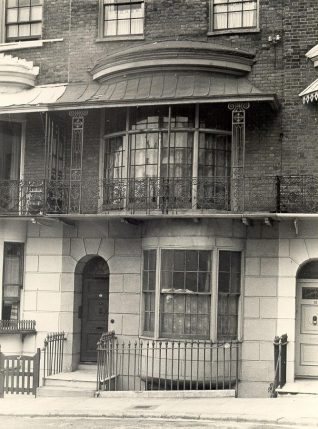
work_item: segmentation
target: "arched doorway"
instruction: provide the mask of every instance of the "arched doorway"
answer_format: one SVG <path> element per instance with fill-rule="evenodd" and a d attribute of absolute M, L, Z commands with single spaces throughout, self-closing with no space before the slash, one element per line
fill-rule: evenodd
<path fill-rule="evenodd" d="M 102 333 L 108 330 L 109 288 L 109 272 L 108 265 L 103 258 L 97 256 L 89 260 L 84 267 L 82 277 L 83 286 L 82 289 L 82 312 L 81 335 L 81 362 L 95 362 L 97 359 L 96 345 Z"/>
<path fill-rule="evenodd" d="M 296 377 L 318 377 L 318 261 L 314 260 L 307 263 L 301 267 L 297 275 L 296 319 Z"/>

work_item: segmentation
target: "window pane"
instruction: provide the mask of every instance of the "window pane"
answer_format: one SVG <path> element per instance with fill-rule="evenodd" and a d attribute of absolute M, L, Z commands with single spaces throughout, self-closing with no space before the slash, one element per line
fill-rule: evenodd
<path fill-rule="evenodd" d="M 172 289 L 173 287 L 173 272 L 166 271 L 162 271 L 161 276 L 161 288 L 162 290 L 167 289 Z"/>
<path fill-rule="evenodd" d="M 42 18 L 42 6 L 35 6 L 37 7 L 32 7 L 31 12 L 31 20 L 36 21 L 34 20 L 39 20 L 39 22 Z"/>
<path fill-rule="evenodd" d="M 257 23 L 256 22 L 256 11 L 245 11 L 243 15 L 243 27 L 255 27 Z"/>
<path fill-rule="evenodd" d="M 28 24 L 24 24 L 19 26 L 19 36 L 24 37 L 26 37 L 30 35 L 30 25 Z"/>
<path fill-rule="evenodd" d="M 142 18 L 143 16 L 143 9 L 142 5 L 137 3 L 138 4 L 131 4 L 131 18 Z"/>
<path fill-rule="evenodd" d="M 19 36 L 18 35 L 18 26 L 16 25 L 11 25 L 7 27 L 7 37 L 11 38 Z"/>
<path fill-rule="evenodd" d="M 28 7 L 22 7 L 24 8 L 19 8 L 19 22 L 25 22 L 30 20 L 30 8 Z"/>
<path fill-rule="evenodd" d="M 19 302 L 8 302 L 4 301 L 3 303 L 2 314 L 2 319 L 5 320 L 18 321 L 19 317 Z"/>
<path fill-rule="evenodd" d="M 7 286 L 5 285 L 3 289 L 4 289 L 3 294 L 4 298 L 19 298 L 20 296 L 20 286 L 15 286 L 17 285 L 12 286 L 8 285 Z"/>
<path fill-rule="evenodd" d="M 35 24 L 31 24 L 31 35 L 34 36 L 41 36 L 42 28 L 42 27 L 41 23 L 37 23 Z"/>
<path fill-rule="evenodd" d="M 120 35 L 130 34 L 130 20 L 121 20 L 119 21 L 118 22 L 118 27 L 117 34 Z"/>
<path fill-rule="evenodd" d="M 211 269 L 211 259 L 210 255 L 211 255 L 209 251 L 200 251 L 199 254 L 199 270 L 202 271 L 210 271 Z"/>
<path fill-rule="evenodd" d="M 106 22 L 105 23 L 105 30 L 104 35 L 107 36 L 111 36 L 116 35 L 117 25 L 117 21 L 108 21 Z"/>
<path fill-rule="evenodd" d="M 198 292 L 210 292 L 211 288 L 210 279 L 210 273 L 199 273 L 198 276 Z"/>
<path fill-rule="evenodd" d="M 143 20 L 142 18 L 140 19 L 133 19 L 131 22 L 131 34 L 143 34 Z"/>
<path fill-rule="evenodd" d="M 228 28 L 238 28 L 242 27 L 242 13 L 240 12 L 232 12 L 228 14 Z"/>
<path fill-rule="evenodd" d="M 174 272 L 173 275 L 173 288 L 178 290 L 179 289 L 184 289 L 185 275 L 185 273 L 183 272 Z"/>
<path fill-rule="evenodd" d="M 184 251 L 176 251 L 178 250 L 174 251 L 174 270 L 177 271 L 184 271 L 185 269 L 185 258 L 186 252 Z"/>
<path fill-rule="evenodd" d="M 117 6 L 118 10 L 118 19 L 128 19 L 129 21 L 130 15 L 130 5 L 125 4 L 123 5 L 119 5 Z"/>
<path fill-rule="evenodd" d="M 105 20 L 116 20 L 117 18 L 117 10 L 116 6 L 106 6 L 105 9 Z"/>
<path fill-rule="evenodd" d="M 7 23 L 13 23 L 17 22 L 18 18 L 18 9 L 8 9 L 7 12 Z"/>
<path fill-rule="evenodd" d="M 186 273 L 186 278 L 185 289 L 195 292 L 197 292 L 197 274 L 196 272 L 192 273 L 192 272 L 190 273 Z"/>
<path fill-rule="evenodd" d="M 18 6 L 18 0 L 7 0 L 7 8 L 16 7 Z"/>

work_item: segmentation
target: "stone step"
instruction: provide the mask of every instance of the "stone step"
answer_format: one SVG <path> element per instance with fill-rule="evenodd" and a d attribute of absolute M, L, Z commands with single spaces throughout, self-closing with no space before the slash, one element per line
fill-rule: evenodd
<path fill-rule="evenodd" d="M 79 388 L 64 387 L 56 386 L 45 386 L 43 387 L 39 387 L 37 390 L 37 397 L 88 397 L 94 397 L 95 395 L 95 390 Z"/>
<path fill-rule="evenodd" d="M 49 378 L 45 380 L 45 387 L 62 387 L 71 388 L 86 389 L 90 389 L 94 390 L 96 387 L 96 380 L 86 380 L 88 381 L 79 380 L 73 379 L 75 380 L 59 379 Z"/>
<path fill-rule="evenodd" d="M 93 372 L 97 373 L 97 366 L 96 364 L 82 363 L 80 365 L 79 363 L 77 370 L 82 371 Z"/>
<path fill-rule="evenodd" d="M 318 380 L 306 379 L 300 379 L 293 382 L 286 383 L 282 388 L 276 390 L 279 398 L 287 397 L 291 395 L 304 396 L 313 396 L 318 395 Z"/>

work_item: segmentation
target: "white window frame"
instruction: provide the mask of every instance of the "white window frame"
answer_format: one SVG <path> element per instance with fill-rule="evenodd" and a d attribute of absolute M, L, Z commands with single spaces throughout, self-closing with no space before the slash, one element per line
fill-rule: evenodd
<path fill-rule="evenodd" d="M 145 0 L 132 0 L 133 3 L 143 3 L 143 33 L 137 34 L 114 35 L 104 35 L 104 27 L 105 23 L 104 14 L 104 6 L 107 0 L 99 0 L 99 8 L 98 31 L 98 35 L 97 42 L 107 41 L 128 40 L 144 40 L 145 24 Z M 126 3 L 128 1 L 123 0 L 119 0 L 119 2 Z"/>
<path fill-rule="evenodd" d="M 210 251 L 212 260 L 211 269 L 211 282 L 210 325 L 210 340 L 214 342 L 218 341 L 217 331 L 218 305 L 218 285 L 219 251 L 241 252 L 241 273 L 240 294 L 238 306 L 237 338 L 235 341 L 242 341 L 243 333 L 243 321 L 244 273 L 245 252 L 241 246 L 225 247 L 214 247 L 201 245 L 195 246 L 184 246 L 180 247 L 171 245 L 157 247 L 145 245 L 142 250 L 141 279 L 140 319 L 140 323 L 139 330 L 141 338 L 150 338 L 153 340 L 166 340 L 170 341 L 177 340 L 185 340 L 178 337 L 171 337 L 167 338 L 160 336 L 160 305 L 161 291 L 160 287 L 161 271 L 161 258 L 162 250 L 183 250 Z M 144 297 L 142 285 L 144 260 L 143 255 L 143 251 L 152 250 L 156 251 L 156 276 L 155 299 L 155 310 L 154 333 L 152 337 L 144 333 Z M 198 340 L 201 341 L 208 341 L 206 339 Z"/>
<path fill-rule="evenodd" d="M 42 46 L 43 36 L 43 16 L 44 2 L 43 0 L 42 7 L 41 32 L 41 35 L 38 37 L 32 38 L 32 36 L 25 38 L 14 40 L 6 40 L 6 0 L 2 0 L 0 3 L 0 44 L 4 44 L 13 45 L 19 43 L 20 47 L 29 47 L 33 47 L 33 45 L 38 46 Z"/>
<path fill-rule="evenodd" d="M 257 9 L 256 20 L 256 26 L 254 27 L 246 27 L 230 28 L 218 29 L 214 29 L 214 13 L 213 15 L 214 7 L 214 0 L 208 0 L 208 12 L 209 10 L 208 17 L 208 35 L 225 34 L 230 33 L 252 33 L 259 32 L 260 30 L 259 18 L 260 14 L 260 0 L 256 0 L 257 6 L 256 4 Z"/>

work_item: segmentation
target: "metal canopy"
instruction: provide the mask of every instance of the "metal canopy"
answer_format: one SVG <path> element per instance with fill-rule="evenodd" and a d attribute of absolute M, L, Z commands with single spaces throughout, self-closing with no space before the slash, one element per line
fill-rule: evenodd
<path fill-rule="evenodd" d="M 318 79 L 317 79 L 312 83 L 303 91 L 298 95 L 301 97 L 302 97 L 303 101 L 304 104 L 315 101 L 318 101 Z"/>
<path fill-rule="evenodd" d="M 276 95 L 263 92 L 256 87 L 245 77 L 239 77 L 235 75 L 226 75 L 218 73 L 202 72 L 189 73 L 181 72 L 150 72 L 100 83 L 95 82 L 63 84 L 36 87 L 32 89 L 13 94 L 0 95 L 0 114 L 45 111 L 81 109 L 134 105 L 190 103 L 213 103 L 250 101 L 270 103 L 275 110 L 278 106 Z"/>

